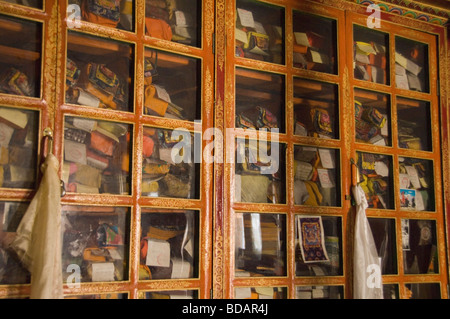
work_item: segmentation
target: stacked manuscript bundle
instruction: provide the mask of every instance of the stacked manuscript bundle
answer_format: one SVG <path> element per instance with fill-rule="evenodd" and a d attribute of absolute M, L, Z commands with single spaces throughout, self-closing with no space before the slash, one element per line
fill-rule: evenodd
<path fill-rule="evenodd" d="M 37 154 L 37 127 L 38 114 L 11 108 L 1 107 L 0 110 L 0 187 L 11 188 L 33 188 L 37 176 L 36 172 Z"/>
<path fill-rule="evenodd" d="M 383 84 L 387 84 L 386 59 L 386 47 L 375 42 L 368 42 L 356 41 L 354 45 L 354 74 L 357 79 Z"/>
<path fill-rule="evenodd" d="M 261 21 L 256 21 L 253 12 L 249 10 L 241 8 L 237 8 L 237 17 L 235 33 L 236 45 L 236 56 L 244 57 L 257 60 L 276 62 L 280 63 L 282 60 L 282 31 L 281 27 L 272 25 L 266 25 Z"/>
<path fill-rule="evenodd" d="M 72 117 L 74 118 L 66 118 L 64 133 L 64 154 L 63 177 L 67 191 L 81 193 L 101 193 L 124 194 L 129 193 L 129 174 L 128 141 L 127 143 L 129 128 L 125 124 Z"/>
<path fill-rule="evenodd" d="M 309 70 L 325 72 L 332 72 L 332 60 L 325 48 L 327 39 L 322 35 L 314 32 L 307 31 L 309 32 L 294 32 L 295 41 L 294 44 L 294 66 Z"/>
<path fill-rule="evenodd" d="M 335 155 L 332 150 L 328 149 L 302 146 L 298 146 L 295 150 L 294 159 L 294 194 L 295 204 L 299 205 L 322 206 L 336 206 L 338 198 L 336 191 L 336 178 L 335 169 L 336 171 Z"/>

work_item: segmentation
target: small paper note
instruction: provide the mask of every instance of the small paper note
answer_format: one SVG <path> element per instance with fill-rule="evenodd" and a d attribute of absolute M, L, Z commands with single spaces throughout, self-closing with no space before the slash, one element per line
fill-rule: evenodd
<path fill-rule="evenodd" d="M 170 246 L 169 242 L 163 240 L 153 239 L 148 239 L 148 248 L 147 252 L 146 265 L 150 266 L 165 267 L 170 267 Z"/>
<path fill-rule="evenodd" d="M 239 20 L 241 25 L 245 27 L 249 27 L 254 28 L 255 25 L 253 16 L 252 12 L 244 9 L 239 8 L 237 9 Z"/>
<path fill-rule="evenodd" d="M 334 183 L 330 175 L 330 171 L 327 169 L 317 169 L 318 173 L 319 180 L 322 188 L 331 188 L 335 187 Z"/>
<path fill-rule="evenodd" d="M 65 159 L 66 161 L 78 163 L 86 165 L 87 163 L 87 152 L 86 145 L 69 140 L 65 140 L 64 153 Z"/>
<path fill-rule="evenodd" d="M 114 281 L 114 264 L 112 263 L 92 263 L 92 280 L 93 282 L 97 282 Z"/>
<path fill-rule="evenodd" d="M 332 153 L 330 149 L 326 149 L 320 148 L 318 150 L 321 161 L 322 167 L 325 168 L 329 169 L 333 169 L 335 168 L 335 164 L 334 159 L 332 155 Z"/>
<path fill-rule="evenodd" d="M 415 189 L 419 189 L 421 188 L 421 184 L 416 170 L 413 166 L 406 166 L 406 170 L 409 177 L 410 181 L 414 188 Z"/>

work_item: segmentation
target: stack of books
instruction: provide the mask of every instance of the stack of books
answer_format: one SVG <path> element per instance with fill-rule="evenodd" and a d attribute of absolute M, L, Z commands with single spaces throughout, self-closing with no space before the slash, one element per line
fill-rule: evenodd
<path fill-rule="evenodd" d="M 354 74 L 355 78 L 367 81 L 383 84 L 387 84 L 386 59 L 386 47 L 375 42 L 368 42 L 356 41 L 354 44 Z"/>
<path fill-rule="evenodd" d="M 33 112 L 28 112 L 17 109 L 2 107 L 0 109 L 0 187 L 13 188 L 33 188 L 37 177 L 37 142 L 38 116 Z"/>
<path fill-rule="evenodd" d="M 63 176 L 67 191 L 81 193 L 99 193 L 128 194 L 130 190 L 129 181 L 129 163 L 128 152 L 130 151 L 128 147 L 127 137 L 129 130 L 127 125 L 118 123 L 79 118 L 66 118 L 64 132 L 64 153 Z"/>

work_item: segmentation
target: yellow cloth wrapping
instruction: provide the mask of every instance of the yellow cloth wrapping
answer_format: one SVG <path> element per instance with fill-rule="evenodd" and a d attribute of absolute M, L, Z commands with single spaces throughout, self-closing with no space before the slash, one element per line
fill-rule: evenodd
<path fill-rule="evenodd" d="M 11 246 L 16 252 L 24 265 L 31 272 L 31 299 L 63 299 L 63 294 L 62 289 L 63 285 L 62 274 L 61 249 L 61 231 L 60 198 L 61 193 L 60 182 L 58 175 L 58 170 L 59 166 L 58 161 L 53 154 L 49 154 L 41 168 L 43 175 L 42 181 L 36 194 L 32 200 L 17 229 L 17 234 Z"/>

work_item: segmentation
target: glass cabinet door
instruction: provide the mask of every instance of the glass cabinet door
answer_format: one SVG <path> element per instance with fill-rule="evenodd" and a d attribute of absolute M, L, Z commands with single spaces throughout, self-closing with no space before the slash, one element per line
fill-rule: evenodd
<path fill-rule="evenodd" d="M 203 149 L 206 144 L 202 139 L 204 131 L 212 126 L 213 84 L 214 61 L 212 47 L 212 35 L 204 30 L 211 30 L 214 20 L 202 22 L 202 17 L 213 15 L 213 1 L 68 1 L 60 6 L 60 12 L 71 17 L 61 27 L 60 58 L 65 68 L 58 73 L 59 96 L 56 117 L 61 120 L 61 134 L 56 136 L 56 145 L 61 151 L 62 173 L 66 194 L 62 199 L 66 216 L 73 228 L 67 230 L 64 255 L 65 267 L 75 263 L 80 266 L 82 279 L 78 288 L 68 283 L 65 294 L 74 298 L 101 297 L 122 298 L 209 298 L 211 257 L 200 254 L 210 247 L 211 189 L 211 165 L 202 160 Z M 89 242 L 84 250 L 73 246 L 89 234 L 106 235 L 106 242 Z M 120 242 L 110 243 L 113 238 Z M 76 9 L 80 14 L 76 20 Z"/>
<path fill-rule="evenodd" d="M 441 298 L 449 292 L 440 283 L 448 282 L 443 262 L 445 242 L 443 235 L 445 231 L 441 176 L 439 172 L 441 166 L 440 133 L 438 116 L 439 110 L 436 82 L 436 64 L 437 48 L 435 38 L 424 33 L 397 27 L 383 22 L 384 27 L 371 29 L 366 26 L 365 16 L 353 15 L 347 29 L 353 29 L 354 53 L 354 73 L 352 82 L 355 122 L 354 128 L 355 136 L 356 181 L 363 189 L 369 206 L 366 211 L 374 238 L 381 264 L 384 298 Z M 378 77 L 381 66 L 383 77 Z"/>
<path fill-rule="evenodd" d="M 234 48 L 226 47 L 226 67 L 218 75 L 219 81 L 224 81 L 226 90 L 224 97 L 225 158 L 224 163 L 224 213 L 229 227 L 217 229 L 228 239 L 224 241 L 224 250 L 232 252 L 229 256 L 231 271 L 223 270 L 224 281 L 230 283 L 223 298 L 297 298 L 303 288 L 309 286 L 310 296 L 317 298 L 344 298 L 344 265 L 342 248 L 345 243 L 342 218 L 343 202 L 341 162 L 346 153 L 343 149 L 342 118 L 340 85 L 344 76 L 342 67 L 344 50 L 337 47 L 338 27 L 343 28 L 342 12 L 332 10 L 326 14 L 310 5 L 291 2 L 287 5 L 281 5 L 276 1 L 237 0 L 228 2 L 225 10 L 227 43 L 236 43 Z M 323 260 L 304 260 L 309 246 L 300 244 L 310 238 L 319 240 Z M 299 232 L 301 222 L 308 217 L 318 222 L 304 233 Z M 337 290 L 319 284 L 325 278 L 333 278 Z M 300 247 L 305 248 L 303 256 Z"/>

